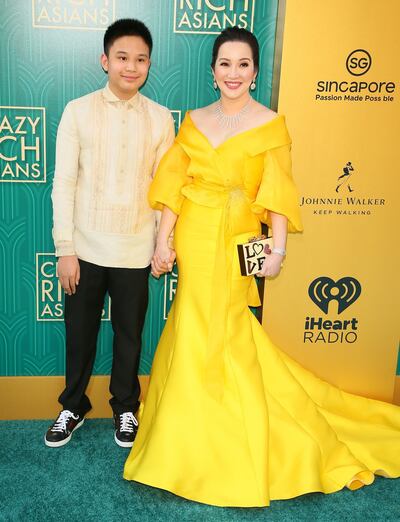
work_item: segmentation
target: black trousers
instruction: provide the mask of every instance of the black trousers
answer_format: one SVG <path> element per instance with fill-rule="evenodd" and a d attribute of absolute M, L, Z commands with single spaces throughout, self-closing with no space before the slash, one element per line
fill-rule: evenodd
<path fill-rule="evenodd" d="M 80 281 L 75 294 L 71 296 L 65 295 L 64 317 L 66 332 L 66 387 L 58 399 L 63 408 L 84 415 L 91 409 L 91 403 L 85 392 L 91 375 L 96 354 L 96 347 L 105 295 L 108 290 L 111 300 L 111 321 L 114 334 L 113 343 L 113 359 L 110 383 L 111 398 L 110 404 L 115 414 L 120 414 L 129 411 L 135 413 L 139 405 L 140 386 L 138 378 L 138 372 L 141 344 L 141 337 L 148 300 L 148 285 L 149 267 L 137 269 L 103 267 L 80 260 Z"/>

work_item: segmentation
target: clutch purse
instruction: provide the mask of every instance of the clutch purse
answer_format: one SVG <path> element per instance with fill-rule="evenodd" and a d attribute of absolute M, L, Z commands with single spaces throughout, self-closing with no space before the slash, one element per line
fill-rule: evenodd
<path fill-rule="evenodd" d="M 272 237 L 268 238 L 264 235 L 261 236 L 250 238 L 247 243 L 239 244 L 237 246 L 240 266 L 241 274 L 244 276 L 249 276 L 257 274 L 262 268 L 266 256 L 271 253 L 273 246 L 273 242 Z"/>

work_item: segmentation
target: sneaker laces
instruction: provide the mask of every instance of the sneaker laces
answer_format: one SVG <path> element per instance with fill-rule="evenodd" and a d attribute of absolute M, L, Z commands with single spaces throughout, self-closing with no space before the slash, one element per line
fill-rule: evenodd
<path fill-rule="evenodd" d="M 75 415 L 75 414 L 68 410 L 63 410 L 59 415 L 50 431 L 57 432 L 63 432 L 67 431 L 67 424 L 71 417 L 76 420 L 79 418 L 79 415 Z"/>
<path fill-rule="evenodd" d="M 127 412 L 120 414 L 120 431 L 123 432 L 133 432 L 134 430 L 134 426 L 138 427 L 138 422 L 132 412 Z"/>

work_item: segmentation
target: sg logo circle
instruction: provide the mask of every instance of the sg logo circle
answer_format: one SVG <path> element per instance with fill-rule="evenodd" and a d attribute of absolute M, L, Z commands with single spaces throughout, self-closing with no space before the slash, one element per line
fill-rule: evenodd
<path fill-rule="evenodd" d="M 346 67 L 349 73 L 355 76 L 360 76 L 366 74 L 370 68 L 372 63 L 372 59 L 370 54 L 366 50 L 358 49 L 351 52 L 347 58 L 346 63 Z"/>

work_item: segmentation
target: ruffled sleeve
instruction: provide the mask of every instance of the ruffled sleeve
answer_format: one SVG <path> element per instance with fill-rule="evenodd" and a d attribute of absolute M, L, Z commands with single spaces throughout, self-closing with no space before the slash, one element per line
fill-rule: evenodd
<path fill-rule="evenodd" d="M 190 158 L 185 152 L 179 143 L 175 141 L 171 148 L 168 150 L 161 160 L 150 187 L 148 198 L 150 206 L 156 210 L 162 210 L 164 205 L 170 208 L 175 214 L 179 214 L 180 212 L 184 197 L 181 191 L 184 186 L 191 182 L 191 178 L 187 174 L 187 170 L 190 162 Z"/>
<path fill-rule="evenodd" d="M 299 205 L 299 196 L 292 177 L 292 173 L 290 149 L 290 144 L 286 144 L 278 147 L 269 149 L 265 151 L 264 162 L 264 168 L 261 182 L 255 200 L 252 204 L 252 211 L 257 214 L 261 221 L 271 227 L 271 219 L 270 212 L 273 212 L 284 215 L 288 218 L 288 232 L 299 232 L 303 230 L 300 214 Z"/>

